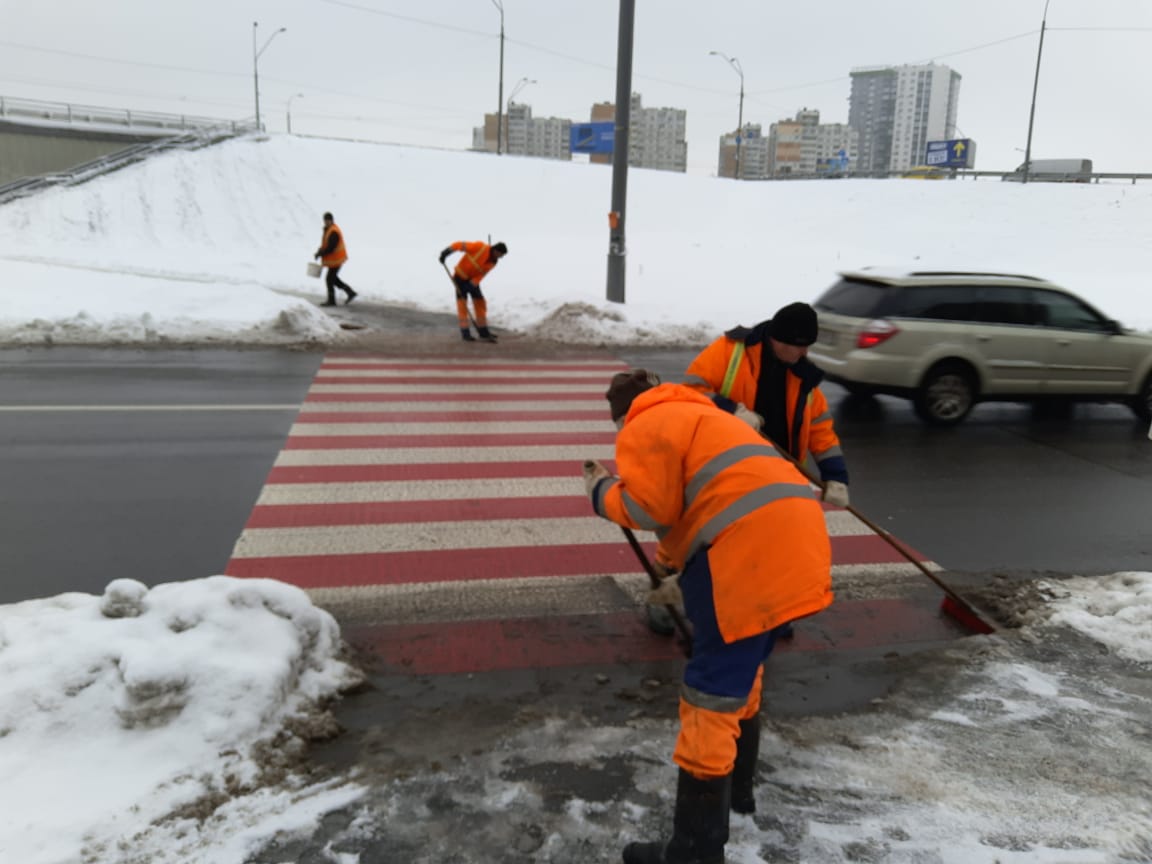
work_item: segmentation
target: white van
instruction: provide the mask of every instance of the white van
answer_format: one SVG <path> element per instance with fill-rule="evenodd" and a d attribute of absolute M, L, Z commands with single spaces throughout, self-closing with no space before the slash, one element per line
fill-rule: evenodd
<path fill-rule="evenodd" d="M 1086 183 L 1090 182 L 1093 169 L 1092 159 L 1033 159 L 1028 175 L 1029 182 L 1075 182 Z M 1002 177 L 1003 181 L 1022 182 L 1026 163 L 1022 163 L 1015 171 Z"/>

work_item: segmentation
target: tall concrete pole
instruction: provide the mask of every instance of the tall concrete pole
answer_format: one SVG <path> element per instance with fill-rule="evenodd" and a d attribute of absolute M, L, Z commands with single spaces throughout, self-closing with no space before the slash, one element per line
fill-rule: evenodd
<path fill-rule="evenodd" d="M 1046 27 L 1046 17 L 1048 6 L 1048 0 L 1046 0 L 1042 20 L 1034 81 L 1025 154 L 1025 162 L 1022 174 L 1022 183 L 1028 183 L 1031 168 L 1031 146 L 1033 131 L 1034 117 L 1044 35 Z"/>
<path fill-rule="evenodd" d="M 502 151 L 503 123 L 503 89 L 504 67 L 504 44 L 505 40 L 504 19 L 504 10 L 501 0 L 492 0 L 493 4 L 500 11 L 500 59 L 498 92 L 497 129 L 497 155 L 501 155 Z"/>
<path fill-rule="evenodd" d="M 635 0 L 620 0 L 619 9 L 618 48 L 615 113 L 613 141 L 611 211 L 609 215 L 610 235 L 607 275 L 607 301 L 625 303 L 625 269 L 626 259 L 625 226 L 631 94 L 633 40 Z"/>

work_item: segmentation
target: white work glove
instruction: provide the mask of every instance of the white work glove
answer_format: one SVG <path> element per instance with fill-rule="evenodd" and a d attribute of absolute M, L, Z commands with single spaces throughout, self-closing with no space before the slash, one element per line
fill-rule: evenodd
<path fill-rule="evenodd" d="M 849 506 L 849 492 L 847 484 L 837 481 L 828 481 L 825 485 L 822 500 L 837 507 L 846 508 Z"/>
<path fill-rule="evenodd" d="M 600 462 L 593 460 L 586 460 L 583 464 L 583 473 L 586 491 L 586 494 L 591 497 L 598 482 L 602 479 L 613 476 Z"/>
<path fill-rule="evenodd" d="M 734 416 L 744 421 L 756 431 L 760 431 L 763 425 L 763 417 L 757 413 L 750 410 L 742 404 L 737 404 L 736 408 L 734 412 Z"/>
<path fill-rule="evenodd" d="M 647 599 L 647 604 L 660 606 L 671 605 L 678 608 L 683 606 L 683 597 L 678 582 L 678 574 L 670 570 L 656 561 L 653 565 L 654 572 L 661 579 L 659 586 L 651 590 Z"/>

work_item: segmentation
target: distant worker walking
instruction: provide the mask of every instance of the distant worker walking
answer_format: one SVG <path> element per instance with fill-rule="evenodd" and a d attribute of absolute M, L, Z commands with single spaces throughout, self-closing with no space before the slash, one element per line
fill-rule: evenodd
<path fill-rule="evenodd" d="M 451 275 L 456 288 L 456 303 L 461 336 L 464 341 L 476 341 L 471 334 L 470 323 L 475 325 L 479 339 L 495 343 L 496 339 L 487 326 L 487 304 L 479 284 L 482 280 L 508 252 L 506 243 L 500 242 L 490 245 L 481 241 L 455 241 L 443 250 L 438 257 L 442 265 L 453 252 L 463 253 Z M 474 317 L 470 316 L 468 306 L 468 297 L 472 299 Z"/>
<path fill-rule="evenodd" d="M 346 293 L 346 304 L 350 303 L 359 294 L 339 278 L 339 271 L 348 258 L 342 230 L 335 224 L 333 214 L 327 211 L 323 216 L 323 230 L 321 244 L 314 255 L 327 270 L 326 276 L 327 300 L 322 306 L 336 306 L 335 289 L 338 287 Z"/>

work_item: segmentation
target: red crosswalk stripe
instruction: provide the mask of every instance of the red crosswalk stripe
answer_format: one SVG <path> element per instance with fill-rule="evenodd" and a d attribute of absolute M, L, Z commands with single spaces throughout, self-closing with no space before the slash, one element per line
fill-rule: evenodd
<path fill-rule="evenodd" d="M 626 366 L 600 359 L 538 362 L 412 360 L 333 353 L 324 360 L 225 571 L 232 576 L 276 579 L 299 586 L 350 620 L 357 639 L 375 647 L 384 665 L 427 673 L 642 660 L 676 655 L 676 644 L 648 633 L 641 611 L 647 577 L 617 527 L 595 516 L 584 494 L 579 465 L 590 457 L 611 467 L 615 434 L 603 400 L 608 378 Z M 913 566 L 849 513 L 828 509 L 837 601 L 829 611 L 801 623 L 788 651 L 954 638 L 955 625 L 937 615 Z M 649 556 L 655 544 L 641 532 Z"/>

